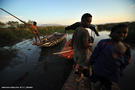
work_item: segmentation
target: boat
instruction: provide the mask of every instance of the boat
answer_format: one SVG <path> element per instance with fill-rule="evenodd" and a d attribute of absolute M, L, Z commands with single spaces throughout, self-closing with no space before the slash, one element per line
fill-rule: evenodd
<path fill-rule="evenodd" d="M 70 39 L 66 44 L 64 48 L 59 52 L 54 53 L 52 54 L 56 54 L 60 56 L 65 58 L 66 59 L 71 60 L 69 59 L 73 59 L 74 53 L 74 51 L 71 45 L 71 43 L 72 39 Z"/>
<path fill-rule="evenodd" d="M 61 52 L 65 52 L 66 53 L 62 53 L 59 55 L 65 58 L 71 60 L 69 59 L 73 59 L 74 53 L 74 51 L 71 45 L 71 43 L 72 39 L 70 39 L 66 44 L 64 48 L 63 48 Z"/>
<path fill-rule="evenodd" d="M 66 34 L 62 33 L 60 33 L 56 32 L 52 34 L 45 37 L 41 39 L 41 43 L 38 41 L 36 45 L 42 47 L 52 47 L 58 44 L 63 41 L 66 37 Z"/>

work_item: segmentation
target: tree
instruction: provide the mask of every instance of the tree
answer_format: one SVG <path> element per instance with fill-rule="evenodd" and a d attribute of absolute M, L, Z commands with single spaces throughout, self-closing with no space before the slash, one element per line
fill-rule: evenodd
<path fill-rule="evenodd" d="M 1 26 L 4 25 L 6 24 L 0 21 L 0 24 Z"/>
<path fill-rule="evenodd" d="M 34 21 L 30 20 L 29 19 L 27 23 L 29 24 L 33 24 Z"/>
<path fill-rule="evenodd" d="M 19 22 L 15 21 L 9 21 L 6 23 L 12 27 L 18 27 L 19 26 Z"/>

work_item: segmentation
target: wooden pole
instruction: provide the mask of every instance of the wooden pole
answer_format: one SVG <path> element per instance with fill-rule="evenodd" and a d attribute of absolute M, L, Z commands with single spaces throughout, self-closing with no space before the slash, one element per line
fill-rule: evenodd
<path fill-rule="evenodd" d="M 1 10 L 9 14 L 20 21 L 24 23 L 25 23 L 25 22 L 12 14 L 5 10 L 1 8 L 0 7 Z"/>
<path fill-rule="evenodd" d="M 73 51 L 74 50 L 69 50 L 65 51 L 53 53 L 54 54 L 56 55 L 65 53 Z"/>

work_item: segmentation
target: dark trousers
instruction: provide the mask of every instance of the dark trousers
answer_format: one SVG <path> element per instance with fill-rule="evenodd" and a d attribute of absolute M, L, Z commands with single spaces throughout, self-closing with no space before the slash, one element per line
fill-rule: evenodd
<path fill-rule="evenodd" d="M 91 90 L 120 90 L 120 89 L 117 83 L 110 81 L 100 77 L 94 77 L 91 82 Z"/>

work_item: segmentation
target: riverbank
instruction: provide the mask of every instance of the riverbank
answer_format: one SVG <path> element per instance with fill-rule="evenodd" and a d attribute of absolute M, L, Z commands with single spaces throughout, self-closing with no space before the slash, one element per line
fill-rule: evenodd
<path fill-rule="evenodd" d="M 23 28 L 17 27 L 19 28 L 0 28 L 0 47 L 6 46 L 10 46 L 25 39 L 32 39 L 34 37 L 32 31 L 32 29 L 27 27 L 21 27 Z M 42 36 L 43 36 L 54 33 L 55 32 L 65 33 L 64 32 L 64 28 L 66 27 L 62 26 L 50 26 L 46 27 L 39 27 L 39 35 Z"/>
<path fill-rule="evenodd" d="M 25 30 L 21 29 L 20 30 L 9 28 L 0 28 L 0 47 L 6 46 L 10 46 L 14 44 L 23 40 L 24 39 L 32 38 L 33 36 L 32 32 L 30 31 Z"/>

